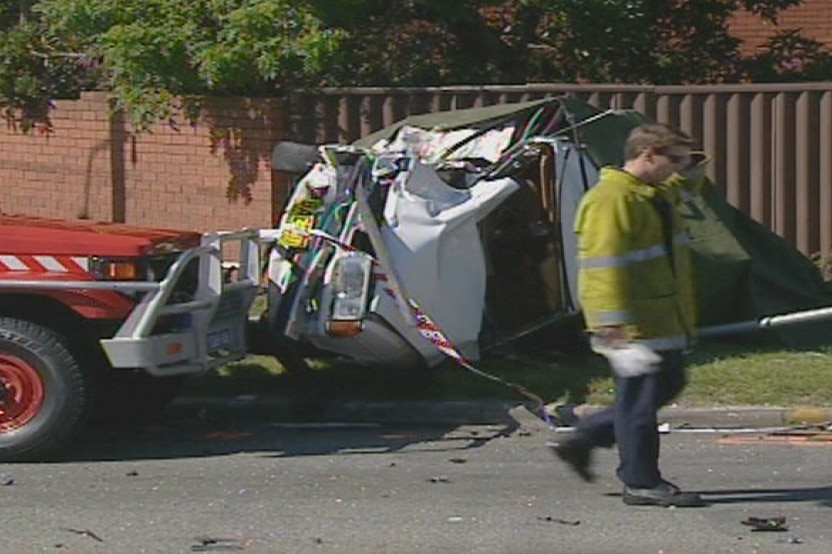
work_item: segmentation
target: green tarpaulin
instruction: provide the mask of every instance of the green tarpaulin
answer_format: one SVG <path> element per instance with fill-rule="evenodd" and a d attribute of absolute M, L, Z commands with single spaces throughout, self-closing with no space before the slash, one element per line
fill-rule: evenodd
<path fill-rule="evenodd" d="M 708 326 L 751 320 L 813 308 L 832 306 L 832 289 L 823 279 L 813 263 L 782 238 L 727 203 L 717 183 L 698 187 L 698 193 L 684 203 L 684 216 L 692 241 L 699 287 L 701 326 Z M 368 147 L 383 139 L 390 140 L 405 125 L 431 130 L 450 130 L 462 128 L 486 129 L 512 121 L 517 129 L 530 128 L 530 120 L 541 116 L 557 118 L 557 124 L 550 127 L 551 135 L 571 143 L 596 168 L 606 165 L 620 165 L 623 161 L 623 145 L 629 130 L 647 119 L 636 111 L 602 111 L 591 105 L 572 98 L 549 98 L 542 100 L 412 116 L 360 140 L 356 145 Z M 832 343 L 832 323 L 823 322 L 780 328 L 765 336 L 775 337 L 788 346 L 809 347 Z M 572 212 L 558 197 L 555 205 L 565 205 L 559 213 L 561 234 L 570 234 Z M 562 195 L 564 187 L 571 188 L 574 198 L 593 185 L 593 182 L 568 182 L 559 184 Z M 574 273 L 574 260 L 566 257 L 563 261 L 565 273 Z M 560 240 L 567 242 L 571 238 L 563 235 Z"/>

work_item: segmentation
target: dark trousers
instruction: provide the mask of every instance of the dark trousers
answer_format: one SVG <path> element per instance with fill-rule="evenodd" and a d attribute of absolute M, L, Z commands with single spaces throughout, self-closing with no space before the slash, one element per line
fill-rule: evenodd
<path fill-rule="evenodd" d="M 661 484 L 662 477 L 658 467 L 659 451 L 659 435 L 657 427 L 657 411 L 676 397 L 686 385 L 686 375 L 681 351 L 660 352 L 662 358 L 661 369 L 654 373 L 635 377 L 615 378 L 615 405 L 581 419 L 576 428 L 576 437 L 587 441 L 593 446 L 610 447 L 617 443 L 619 455 L 618 477 L 626 486 L 636 488 L 651 488 Z"/>

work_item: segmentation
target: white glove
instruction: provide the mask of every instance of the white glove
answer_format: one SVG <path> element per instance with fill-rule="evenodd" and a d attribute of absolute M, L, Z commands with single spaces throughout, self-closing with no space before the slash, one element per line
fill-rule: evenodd
<path fill-rule="evenodd" d="M 594 337 L 589 341 L 593 351 L 607 358 L 615 375 L 624 378 L 645 375 L 657 372 L 660 368 L 661 356 L 648 347 L 641 343 L 631 342 L 612 342 L 599 340 Z"/>

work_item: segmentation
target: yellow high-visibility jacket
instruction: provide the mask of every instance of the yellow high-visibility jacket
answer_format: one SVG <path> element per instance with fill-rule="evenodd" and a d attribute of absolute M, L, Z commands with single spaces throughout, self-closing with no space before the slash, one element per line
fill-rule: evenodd
<path fill-rule="evenodd" d="M 585 321 L 589 332 L 603 326 L 624 325 L 632 339 L 658 351 L 688 347 L 695 332 L 695 304 L 693 276 L 688 240 L 676 211 L 679 193 L 669 186 L 654 187 L 619 169 L 602 167 L 598 184 L 584 195 L 577 211 L 574 228 L 578 239 L 579 295 Z M 660 208 L 668 214 L 663 218 Z"/>

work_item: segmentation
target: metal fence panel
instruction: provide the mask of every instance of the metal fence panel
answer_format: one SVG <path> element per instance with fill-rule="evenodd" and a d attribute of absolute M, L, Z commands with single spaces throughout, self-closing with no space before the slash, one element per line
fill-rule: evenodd
<path fill-rule="evenodd" d="M 507 86 L 414 88 L 339 88 L 292 92 L 289 97 L 289 126 L 291 139 L 308 143 L 351 142 L 410 115 L 566 95 L 586 101 L 602 109 L 635 109 L 657 121 L 677 126 L 698 139 L 713 158 L 708 170 L 710 179 L 722 187 L 729 202 L 791 242 L 806 255 L 832 253 L 832 82 L 824 83 L 675 86 L 542 84 Z"/>

